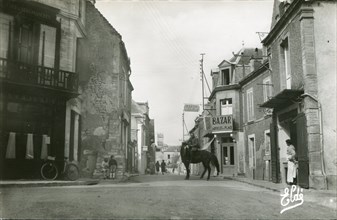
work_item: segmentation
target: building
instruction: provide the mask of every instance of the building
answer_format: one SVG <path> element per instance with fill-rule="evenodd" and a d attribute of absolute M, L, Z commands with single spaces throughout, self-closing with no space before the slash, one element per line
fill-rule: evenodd
<path fill-rule="evenodd" d="M 319 1 L 297 0 L 280 2 L 275 0 L 274 5 L 271 30 L 267 36 L 262 42 L 267 50 L 270 61 L 270 67 L 272 71 L 272 79 L 274 91 L 272 98 L 261 106 L 273 109 L 272 124 L 270 132 L 271 136 L 272 177 L 274 182 L 283 181 L 285 169 L 286 139 L 291 139 L 294 144 L 298 158 L 298 183 L 301 187 L 321 189 L 336 189 L 336 183 L 336 94 L 336 22 L 336 1 Z"/>
<path fill-rule="evenodd" d="M 241 110 L 242 106 L 241 85 L 238 83 L 251 72 L 251 65 L 257 65 L 250 62 L 251 58 L 258 59 L 262 57 L 262 51 L 254 48 L 243 48 L 229 60 L 224 60 L 219 64 L 217 68 L 211 71 L 212 81 L 212 91 L 208 100 L 207 109 L 210 115 L 203 120 L 206 120 L 205 125 L 210 123 L 206 121 L 211 119 L 211 129 L 206 128 L 216 137 L 215 146 L 217 156 L 221 165 L 220 166 L 221 173 L 225 175 L 235 176 L 240 174 L 244 174 L 245 170 L 245 137 L 243 131 L 242 112 Z"/>
<path fill-rule="evenodd" d="M 244 172 L 245 176 L 249 178 L 254 179 L 270 181 L 271 179 L 271 166 L 270 143 L 270 128 L 272 112 L 265 108 L 261 108 L 260 105 L 271 98 L 273 89 L 271 79 L 271 74 L 267 58 L 264 62 L 260 59 L 251 59 L 251 69 L 249 74 L 239 81 L 241 87 L 242 115 L 242 127 L 244 134 L 245 169 Z"/>
<path fill-rule="evenodd" d="M 80 143 L 79 139 L 80 119 L 80 111 L 75 98 L 79 95 L 78 86 L 79 72 L 76 67 L 77 40 L 85 36 L 84 24 L 85 18 L 85 3 L 79 0 L 67 1 L 52 1 L 34 0 L 30 1 L 0 0 L 0 108 L 1 122 L 0 126 L 1 142 L 1 178 L 40 178 L 40 169 L 42 162 L 48 155 L 54 157 L 62 170 L 64 157 L 68 158 L 72 161 L 78 161 L 80 157 Z"/>
<path fill-rule="evenodd" d="M 144 174 L 151 161 L 154 162 L 155 158 L 154 139 L 154 120 L 149 118 L 149 106 L 147 102 L 138 102 L 132 101 L 132 129 L 133 137 L 137 144 L 136 154 L 137 162 L 137 170 L 139 173 Z"/>
<path fill-rule="evenodd" d="M 132 171 L 132 162 L 133 146 L 131 140 L 131 103 L 133 87 L 130 81 L 131 70 L 130 65 L 130 60 L 127 54 L 126 48 L 121 36 L 96 8 L 92 2 L 86 1 L 86 13 L 87 17 L 85 23 L 86 27 L 87 37 L 78 41 L 78 62 L 77 68 L 81 73 L 79 80 L 79 85 L 81 94 L 77 101 L 81 104 L 81 112 L 82 118 L 81 129 L 82 153 L 81 167 L 84 176 L 92 176 L 97 177 L 101 175 L 100 168 L 100 164 L 104 158 L 114 155 L 118 163 L 117 177 L 125 173 Z"/>

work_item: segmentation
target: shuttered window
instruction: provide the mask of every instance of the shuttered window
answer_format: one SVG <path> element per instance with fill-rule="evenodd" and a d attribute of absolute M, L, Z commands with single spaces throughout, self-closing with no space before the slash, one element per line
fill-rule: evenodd
<path fill-rule="evenodd" d="M 2 13 L 0 13 L 0 57 L 3 58 L 8 58 L 8 54 L 9 44 L 13 35 L 13 17 Z"/>
<path fill-rule="evenodd" d="M 247 90 L 247 119 L 248 121 L 252 121 L 254 118 L 254 110 L 253 93 L 253 88 L 251 88 Z"/>
<path fill-rule="evenodd" d="M 56 37 L 56 28 L 41 24 L 40 29 L 39 50 L 39 60 L 38 62 L 40 66 L 48 67 L 50 68 L 54 68 L 55 60 Z"/>

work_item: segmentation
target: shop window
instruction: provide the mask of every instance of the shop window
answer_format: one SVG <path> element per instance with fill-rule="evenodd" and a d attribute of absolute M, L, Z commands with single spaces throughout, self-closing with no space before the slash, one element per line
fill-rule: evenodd
<path fill-rule="evenodd" d="M 232 115 L 232 99 L 230 98 L 228 99 L 224 99 L 220 101 L 221 109 L 220 107 L 221 111 L 221 115 Z"/>
<path fill-rule="evenodd" d="M 223 165 L 234 165 L 234 146 L 224 146 L 223 149 Z"/>

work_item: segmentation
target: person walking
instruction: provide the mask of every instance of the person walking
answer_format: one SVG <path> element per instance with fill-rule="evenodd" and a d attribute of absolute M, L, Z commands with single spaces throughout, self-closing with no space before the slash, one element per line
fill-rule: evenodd
<path fill-rule="evenodd" d="M 295 148 L 292 143 L 290 139 L 288 139 L 286 140 L 287 150 L 287 182 L 289 185 L 293 185 L 295 181 L 297 174 L 297 168 L 296 153 Z"/>
<path fill-rule="evenodd" d="M 114 158 L 114 155 L 111 155 L 110 157 L 109 164 L 110 174 L 110 178 L 114 179 L 116 178 L 117 162 Z"/>
<path fill-rule="evenodd" d="M 166 162 L 165 164 L 164 160 L 162 160 L 161 167 L 161 171 L 163 176 L 166 171 Z"/>
<path fill-rule="evenodd" d="M 158 174 L 160 169 L 160 164 L 158 160 L 155 165 L 157 174 Z"/>

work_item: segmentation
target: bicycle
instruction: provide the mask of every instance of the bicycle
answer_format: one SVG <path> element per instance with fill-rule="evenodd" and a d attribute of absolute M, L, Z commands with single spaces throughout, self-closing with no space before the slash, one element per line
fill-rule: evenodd
<path fill-rule="evenodd" d="M 48 156 L 47 160 L 43 163 L 40 170 L 42 178 L 48 180 L 55 180 L 59 175 L 59 171 L 57 165 L 55 161 L 55 157 Z M 64 157 L 64 164 L 63 169 L 61 175 L 66 179 L 73 181 L 77 180 L 79 177 L 79 170 L 78 166 L 74 163 L 69 161 L 67 157 Z"/>

